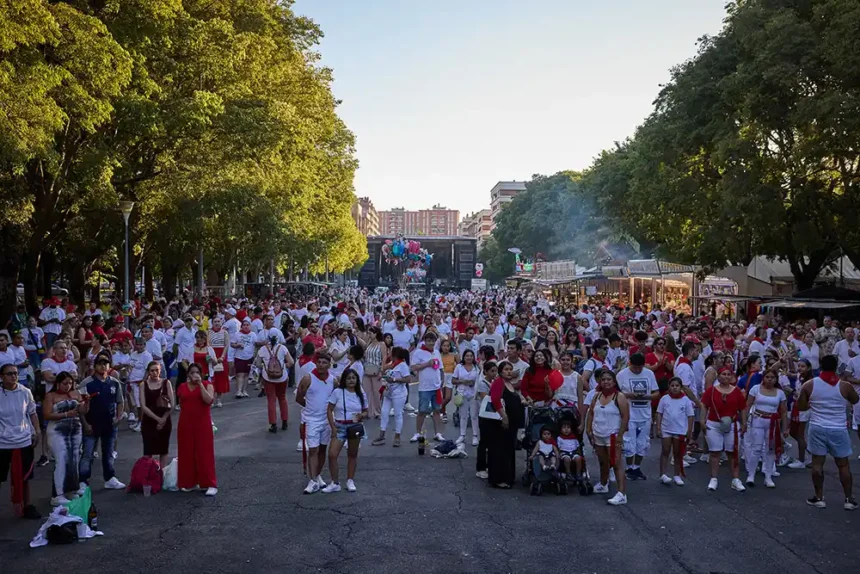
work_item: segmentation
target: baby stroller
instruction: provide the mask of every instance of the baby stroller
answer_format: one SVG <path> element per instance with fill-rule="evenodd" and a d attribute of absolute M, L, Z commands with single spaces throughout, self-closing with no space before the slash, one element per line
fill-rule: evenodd
<path fill-rule="evenodd" d="M 526 453 L 526 468 L 522 478 L 523 486 L 530 487 L 530 494 L 539 496 L 547 486 L 555 486 L 558 495 L 567 494 L 569 486 L 563 481 L 559 480 L 557 474 L 545 471 L 538 466 L 537 459 L 528 460 L 535 445 L 540 439 L 541 429 L 545 426 L 550 426 L 556 434 L 556 415 L 552 408 L 546 407 L 528 407 L 526 411 L 525 431 L 522 442 L 522 446 Z"/>

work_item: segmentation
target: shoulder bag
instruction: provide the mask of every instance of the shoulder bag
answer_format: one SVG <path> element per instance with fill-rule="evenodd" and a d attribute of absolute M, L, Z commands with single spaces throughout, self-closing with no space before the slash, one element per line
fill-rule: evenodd
<path fill-rule="evenodd" d="M 355 423 L 347 426 L 346 433 L 348 441 L 357 438 L 359 439 L 365 436 L 365 431 L 364 427 L 362 423 Z M 344 421 L 349 420 L 347 417 L 346 406 L 346 402 L 345 389 L 342 389 L 343 397 L 343 401 Z"/>

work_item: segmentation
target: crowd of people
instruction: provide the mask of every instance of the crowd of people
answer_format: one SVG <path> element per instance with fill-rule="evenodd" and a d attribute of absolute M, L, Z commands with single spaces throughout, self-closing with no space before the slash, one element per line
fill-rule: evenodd
<path fill-rule="evenodd" d="M 457 444 L 476 448 L 476 476 L 495 488 L 511 488 L 516 481 L 516 451 L 522 443 L 532 409 L 559 409 L 571 415 L 557 425 L 543 425 L 528 457 L 536 472 L 575 482 L 590 474 L 596 494 L 610 494 L 609 504 L 627 504 L 629 484 L 646 478 L 641 466 L 653 439 L 660 439 L 660 484 L 684 486 L 686 468 L 700 461 L 709 464 L 708 490 L 718 490 L 721 465 L 726 461 L 733 491 L 755 486 L 759 471 L 767 488 L 774 488 L 781 469 L 812 469 L 814 494 L 806 503 L 824 508 L 823 469 L 827 454 L 836 459 L 846 510 L 856 509 L 848 461 L 852 451 L 849 429 L 859 424 L 860 348 L 857 323 L 756 317 L 750 323 L 708 315 L 694 316 L 659 307 L 588 305 L 564 309 L 535 294 L 511 290 L 420 295 L 342 287 L 311 296 L 290 294 L 261 299 L 182 296 L 150 303 L 136 298 L 130 309 L 93 303 L 82 310 L 53 297 L 32 317 L 21 306 L 0 336 L 0 481 L 9 481 L 16 514 L 38 518 L 28 485 L 34 469 L 53 463 L 52 504 L 63 504 L 82 493 L 91 482 L 93 459 L 100 458 L 105 489 L 123 489 L 114 469 L 120 426 L 141 434 L 142 454 L 167 464 L 176 415 L 179 489 L 217 495 L 213 413 L 230 394 L 242 401 L 255 391 L 267 400 L 267 431 L 274 434 L 289 429 L 288 388 L 301 410 L 299 449 L 308 475 L 307 494 L 341 491 L 339 457 L 346 446 L 346 491 L 355 492 L 357 464 L 366 421 L 378 418 L 380 431 L 368 441 L 374 447 L 401 447 L 403 431 L 412 443 L 443 442 L 452 422 Z M 595 450 L 599 467 L 588 472 L 583 457 L 585 447 Z M 122 448 L 140 450 L 125 433 Z M 789 436 L 798 446 L 790 457 Z"/>

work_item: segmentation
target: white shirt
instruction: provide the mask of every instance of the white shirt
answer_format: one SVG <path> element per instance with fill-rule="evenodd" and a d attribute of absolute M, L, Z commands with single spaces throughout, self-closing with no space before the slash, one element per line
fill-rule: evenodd
<path fill-rule="evenodd" d="M 53 319 L 58 319 L 59 323 L 48 323 L 44 325 L 43 329 L 45 333 L 49 333 L 59 335 L 62 330 L 62 324 L 66 317 L 65 311 L 58 307 L 55 308 L 50 306 L 45 308 L 40 312 L 39 319 L 45 321 L 49 321 Z"/>
<path fill-rule="evenodd" d="M 308 374 L 310 379 L 310 384 L 307 389 L 305 397 L 306 406 L 302 407 L 301 414 L 302 422 L 316 422 L 320 423 L 326 421 L 328 400 L 334 388 L 334 376 L 329 372 L 325 381 L 312 374 L 312 372 L 316 367 L 312 361 L 303 365 L 300 370 L 300 381 Z"/>
<path fill-rule="evenodd" d="M 8 346 L 6 351 L 0 351 L 0 369 L 5 365 L 11 364 L 14 365 L 16 364 L 15 358 L 15 354 L 11 346 Z"/>
<path fill-rule="evenodd" d="M 662 396 L 658 404 L 657 412 L 662 415 L 662 420 L 661 429 L 664 437 L 669 435 L 684 436 L 687 434 L 689 417 L 694 416 L 694 404 L 686 395 L 678 399 L 673 399 L 669 394 Z"/>
<path fill-rule="evenodd" d="M 809 361 L 813 370 L 818 370 L 820 367 L 820 348 L 814 341 L 811 347 L 807 347 L 805 343 L 801 343 L 796 346 L 798 350 L 801 358 L 806 359 Z"/>
<path fill-rule="evenodd" d="M 478 341 L 479 347 L 488 346 L 492 347 L 494 349 L 496 356 L 499 356 L 504 344 L 504 340 L 501 335 L 494 333 L 489 334 L 484 332 L 476 337 Z"/>
<path fill-rule="evenodd" d="M 465 340 L 465 339 L 458 344 L 458 349 L 460 358 L 462 359 L 465 350 L 471 350 L 474 354 L 477 361 L 477 356 L 479 347 L 477 339 L 473 339 L 469 341 Z"/>
<path fill-rule="evenodd" d="M 411 348 L 414 337 L 413 332 L 404 326 L 403 330 L 394 329 L 391 333 L 393 341 L 393 346 L 403 348 L 407 350 Z"/>
<path fill-rule="evenodd" d="M 261 373 L 264 380 L 273 383 L 281 383 L 286 381 L 288 376 L 288 369 L 286 365 L 286 356 L 290 354 L 286 347 L 282 344 L 278 344 L 275 348 L 276 357 L 282 368 L 282 373 L 280 377 L 274 379 L 270 378 L 267 372 L 267 366 L 272 353 L 268 346 L 261 347 L 257 353 L 262 361 L 262 366 Z"/>
<path fill-rule="evenodd" d="M 253 359 L 256 353 L 255 340 L 256 342 L 256 336 L 253 332 L 245 333 L 240 331 L 231 338 L 231 343 L 238 343 L 242 345 L 242 348 L 236 349 L 234 351 L 234 358 L 246 361 Z"/>
<path fill-rule="evenodd" d="M 259 318 L 254 318 L 251 323 L 251 331 L 256 334 L 260 332 L 260 331 L 264 329 L 264 325 L 263 321 Z"/>
<path fill-rule="evenodd" d="M 417 371 L 419 387 L 419 391 L 431 391 L 441 389 L 441 378 L 440 373 L 441 369 L 435 369 L 431 366 Z M 436 351 L 429 352 L 420 347 L 413 352 L 411 359 L 411 364 L 425 363 L 434 359 L 437 359 L 441 368 L 441 355 Z"/>
<path fill-rule="evenodd" d="M 162 357 L 163 349 L 161 344 L 154 337 L 145 342 L 145 350 L 152 356 L 153 360 L 161 361 Z"/>
<path fill-rule="evenodd" d="M 241 324 L 234 316 L 232 318 L 224 322 L 223 327 L 229 334 L 231 338 L 237 333 L 238 333 L 241 326 Z"/>
<path fill-rule="evenodd" d="M 765 348 L 763 343 L 758 341 L 754 340 L 750 343 L 749 350 L 750 355 L 756 354 L 762 356 Z"/>
<path fill-rule="evenodd" d="M 256 343 L 262 343 L 267 344 L 272 337 L 276 338 L 277 342 L 281 344 L 285 344 L 285 340 L 282 333 L 279 329 L 273 327 L 268 330 L 264 328 L 260 330 L 256 333 Z"/>
<path fill-rule="evenodd" d="M 337 421 L 353 421 L 354 417 L 366 409 L 367 397 L 363 404 L 355 392 L 351 392 L 346 389 L 335 389 L 330 395 L 328 400 L 329 404 L 334 405 L 333 412 L 334 419 Z"/>
<path fill-rule="evenodd" d="M 67 358 L 64 362 L 58 363 L 53 359 L 50 358 L 42 360 L 41 364 L 41 373 L 49 372 L 56 376 L 64 372 L 73 373 L 77 373 L 77 365 L 71 360 Z M 46 386 L 46 393 L 51 391 L 54 385 L 53 382 L 42 381 Z"/>
<path fill-rule="evenodd" d="M 14 363 L 18 366 L 19 372 L 19 382 L 26 382 L 29 367 L 20 367 L 24 362 L 28 360 L 26 351 L 24 347 L 20 347 L 13 345 L 9 345 L 8 350 L 12 351 L 15 359 Z"/>
<path fill-rule="evenodd" d="M 613 370 L 611 365 L 606 361 L 601 361 L 593 357 L 587 361 L 583 368 L 583 372 L 589 372 L 591 373 L 589 381 L 589 390 L 596 390 L 598 386 L 598 383 L 595 377 L 596 372 L 601 369 L 606 369 Z"/>
<path fill-rule="evenodd" d="M 771 396 L 760 393 L 761 385 L 756 385 L 750 389 L 747 396 L 754 397 L 753 406 L 752 410 L 764 413 L 772 414 L 777 412 L 780 404 L 786 401 L 786 396 L 783 390 L 776 388 L 776 396 Z"/>
<path fill-rule="evenodd" d="M 401 398 L 407 395 L 408 389 L 406 383 L 393 383 L 387 380 L 385 383 L 387 389 L 385 394 L 393 398 Z M 395 367 L 385 372 L 393 378 L 396 379 L 411 378 L 409 367 L 405 362 L 401 362 Z"/>
<path fill-rule="evenodd" d="M 690 387 L 694 394 L 698 397 L 698 386 L 695 381 L 695 374 L 692 366 L 686 363 L 681 363 L 680 360 L 675 364 L 674 375 L 681 379 L 683 386 Z"/>
<path fill-rule="evenodd" d="M 846 339 L 842 339 L 835 344 L 833 348 L 833 354 L 837 356 L 839 363 L 837 370 L 837 372 L 842 372 L 846 367 L 852 357 L 850 356 L 849 351 L 853 351 L 855 356 L 860 356 L 860 344 L 856 340 L 849 343 Z"/>
<path fill-rule="evenodd" d="M 635 422 L 643 422 L 650 421 L 652 416 L 651 407 L 651 394 L 659 389 L 654 373 L 650 370 L 643 367 L 641 373 L 637 374 L 632 372 L 630 368 L 625 368 L 617 374 L 617 381 L 622 392 L 627 393 L 633 393 L 644 398 L 641 399 L 630 399 L 630 421 Z"/>
<path fill-rule="evenodd" d="M 453 375 L 453 378 L 462 381 L 471 381 L 473 385 L 458 384 L 456 388 L 459 393 L 468 398 L 475 396 L 475 383 L 477 382 L 480 372 L 480 368 L 475 364 L 472 365 L 472 370 L 469 372 L 463 364 L 458 364 L 455 368 Z"/>
<path fill-rule="evenodd" d="M 129 356 L 130 356 L 131 371 L 128 376 L 128 380 L 132 382 L 137 382 L 142 381 L 145 377 L 147 365 L 154 360 L 153 359 L 152 355 L 146 351 L 139 353 L 132 351 Z"/>
<path fill-rule="evenodd" d="M 174 343 L 177 347 L 177 361 L 187 361 L 189 364 L 193 362 L 193 350 L 195 343 L 195 331 L 184 326 L 183 327 L 175 331 L 174 339 Z"/>
<path fill-rule="evenodd" d="M 44 333 L 42 329 L 38 327 L 28 328 L 30 327 L 21 330 L 24 340 L 24 346 L 27 351 L 36 351 L 39 349 L 44 348 Z"/>

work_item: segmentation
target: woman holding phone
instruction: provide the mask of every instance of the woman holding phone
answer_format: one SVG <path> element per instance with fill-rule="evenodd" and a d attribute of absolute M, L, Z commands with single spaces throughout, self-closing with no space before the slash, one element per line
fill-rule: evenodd
<path fill-rule="evenodd" d="M 206 496 L 215 496 L 217 492 L 217 482 L 215 469 L 214 440 L 210 410 L 214 399 L 214 390 L 212 384 L 203 380 L 201 369 L 197 363 L 193 363 L 188 366 L 187 381 L 178 387 L 177 396 L 182 405 L 178 426 L 177 442 L 178 446 L 178 469 L 177 486 L 184 492 L 188 492 L 195 488 L 205 489 Z"/>

